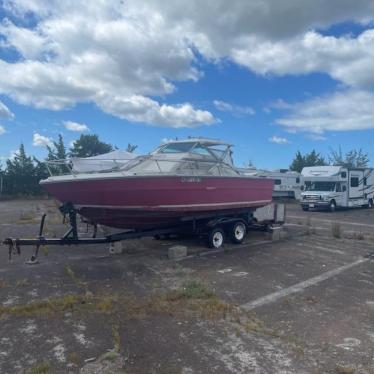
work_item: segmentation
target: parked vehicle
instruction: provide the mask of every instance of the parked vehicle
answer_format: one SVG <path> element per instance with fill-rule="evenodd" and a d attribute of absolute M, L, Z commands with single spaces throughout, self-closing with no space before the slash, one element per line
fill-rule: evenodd
<path fill-rule="evenodd" d="M 317 166 L 313 167 L 306 167 L 302 169 L 303 189 L 300 202 L 302 209 L 306 211 L 312 208 L 322 209 L 326 209 L 333 211 L 340 207 L 348 208 L 355 207 L 372 207 L 374 199 L 374 173 L 372 168 L 348 168 L 341 166 Z"/>
<path fill-rule="evenodd" d="M 282 169 L 271 171 L 252 168 L 240 168 L 239 171 L 243 174 L 248 176 L 252 176 L 261 178 L 272 179 L 274 180 L 273 194 L 273 198 L 288 198 L 295 199 L 299 200 L 301 195 L 301 174 L 297 172 L 286 169 Z"/>

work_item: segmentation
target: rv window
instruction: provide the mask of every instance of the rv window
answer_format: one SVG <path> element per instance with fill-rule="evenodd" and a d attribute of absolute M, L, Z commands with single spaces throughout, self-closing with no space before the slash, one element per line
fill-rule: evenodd
<path fill-rule="evenodd" d="M 336 185 L 336 192 L 341 192 L 341 185 L 342 184 L 338 183 Z"/>
<path fill-rule="evenodd" d="M 359 178 L 357 177 L 351 177 L 350 186 L 353 187 L 358 187 L 359 185 Z"/>
<path fill-rule="evenodd" d="M 300 179 L 298 176 L 296 179 L 296 184 L 299 184 L 300 183 Z"/>
<path fill-rule="evenodd" d="M 275 179 L 274 184 L 277 185 L 281 185 L 281 180 L 279 179 Z"/>
<path fill-rule="evenodd" d="M 341 172 L 341 178 L 346 178 L 347 175 L 345 171 L 343 172 Z"/>
<path fill-rule="evenodd" d="M 367 184 L 367 177 L 364 177 L 363 182 L 366 187 Z"/>
<path fill-rule="evenodd" d="M 345 192 L 346 192 L 347 189 L 345 185 L 342 186 L 342 191 Z"/>

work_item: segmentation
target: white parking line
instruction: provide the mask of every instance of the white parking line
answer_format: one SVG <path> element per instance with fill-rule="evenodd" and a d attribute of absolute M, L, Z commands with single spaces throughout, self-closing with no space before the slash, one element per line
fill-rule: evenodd
<path fill-rule="evenodd" d="M 367 227 L 374 228 L 374 225 L 372 224 L 359 223 L 355 222 L 332 220 L 316 218 L 312 218 L 311 221 L 318 222 L 334 223 L 339 222 L 340 224 L 356 226 Z M 286 218 L 299 219 L 307 218 L 304 216 L 297 216 L 287 215 Z"/>
<path fill-rule="evenodd" d="M 302 291 L 306 288 L 313 286 L 322 282 L 343 272 L 351 268 L 371 260 L 368 258 L 360 258 L 354 262 L 326 272 L 322 274 L 317 276 L 301 282 L 292 286 L 259 298 L 255 300 L 241 305 L 244 310 L 249 311 L 261 306 L 274 302 L 285 296 Z"/>
<path fill-rule="evenodd" d="M 312 243 L 308 244 L 310 243 L 301 242 L 303 243 L 298 243 L 295 245 L 302 247 L 306 247 L 311 249 L 315 249 L 323 251 L 330 253 L 336 254 L 347 255 L 347 253 L 343 251 L 337 249 L 327 248 L 322 246 L 316 245 Z"/>

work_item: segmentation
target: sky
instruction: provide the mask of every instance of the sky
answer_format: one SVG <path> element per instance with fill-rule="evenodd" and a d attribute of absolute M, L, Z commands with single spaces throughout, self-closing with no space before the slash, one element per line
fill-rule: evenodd
<path fill-rule="evenodd" d="M 297 150 L 305 153 L 315 149 L 325 155 L 340 146 L 344 152 L 358 147 L 367 152 L 374 166 L 374 33 L 374 2 L 367 0 L 250 0 L 163 1 L 159 0 L 99 0 L 92 2 L 76 0 L 0 0 L 0 162 L 4 163 L 23 143 L 28 154 L 43 158 L 49 145 L 61 134 L 68 146 L 82 134 L 98 134 L 100 139 L 123 149 L 130 143 L 138 146 L 136 153 L 148 153 L 165 140 L 198 136 L 220 139 L 234 144 L 234 157 L 237 165 L 242 166 L 250 161 L 259 168 L 288 168 Z"/>

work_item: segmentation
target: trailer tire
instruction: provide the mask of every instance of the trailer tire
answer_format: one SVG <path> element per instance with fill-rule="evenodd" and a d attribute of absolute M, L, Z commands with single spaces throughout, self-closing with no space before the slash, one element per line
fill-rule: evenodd
<path fill-rule="evenodd" d="M 212 249 L 220 249 L 223 245 L 225 239 L 225 235 L 224 231 L 221 227 L 218 227 L 211 229 L 208 235 L 207 242 L 207 246 Z"/>
<path fill-rule="evenodd" d="M 238 221 L 229 226 L 229 233 L 230 239 L 234 244 L 238 244 L 242 243 L 245 238 L 247 232 L 247 228 L 244 222 L 242 221 Z"/>
<path fill-rule="evenodd" d="M 368 203 L 366 207 L 370 209 L 373 208 L 373 199 L 369 199 Z"/>
<path fill-rule="evenodd" d="M 329 206 L 329 211 L 331 212 L 335 212 L 336 210 L 336 204 L 335 200 L 331 200 Z"/>

